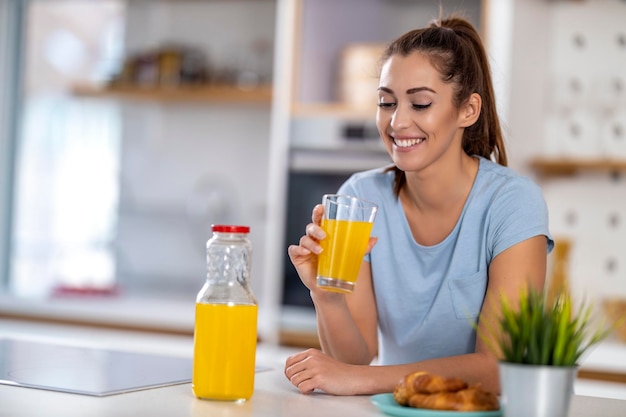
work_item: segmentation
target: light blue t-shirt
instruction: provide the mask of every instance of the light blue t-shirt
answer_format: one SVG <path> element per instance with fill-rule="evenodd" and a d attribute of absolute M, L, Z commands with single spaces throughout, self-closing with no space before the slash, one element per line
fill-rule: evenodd
<path fill-rule="evenodd" d="M 496 255 L 519 242 L 538 235 L 545 235 L 548 239 L 548 252 L 554 245 L 549 233 L 547 208 L 540 188 L 528 178 L 519 175 L 512 170 L 480 157 L 479 170 L 460 217 L 452 232 L 441 242 L 433 246 L 422 246 L 414 240 L 401 204 L 392 191 L 395 172 L 385 172 L 384 168 L 356 173 L 341 186 L 339 193 L 357 196 L 378 204 L 379 209 L 371 234 L 379 239 L 368 258 L 371 265 L 379 322 L 379 363 L 384 365 L 399 364 L 474 352 L 476 337 L 472 324 L 478 317 L 486 293 L 489 265 Z"/>

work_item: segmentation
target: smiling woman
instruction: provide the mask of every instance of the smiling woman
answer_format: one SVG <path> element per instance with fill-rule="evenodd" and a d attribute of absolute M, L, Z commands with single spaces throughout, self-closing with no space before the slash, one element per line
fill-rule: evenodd
<path fill-rule="evenodd" d="M 390 43 L 382 56 L 378 93 L 377 129 L 394 165 L 355 173 L 337 191 L 377 203 L 380 213 L 374 224 L 369 252 L 362 263 L 353 294 L 329 293 L 315 284 L 316 270 L 328 231 L 323 229 L 324 207 L 317 205 L 298 245 L 287 248 L 292 262 L 303 284 L 307 287 L 316 310 L 321 351 L 310 349 L 288 358 L 284 374 L 305 395 L 317 389 L 339 395 L 372 394 L 391 391 L 400 378 L 417 370 L 461 379 L 493 393 L 499 392 L 497 360 L 471 326 L 474 319 L 484 326 L 500 315 L 493 302 L 502 294 L 515 298 L 523 288 L 544 286 L 547 254 L 554 245 L 548 229 L 547 209 L 538 185 L 506 167 L 506 158 L 485 50 L 476 29 L 464 18 L 453 16 L 436 19 L 426 27 L 410 31 Z M 375 357 L 379 366 L 370 366 Z"/>

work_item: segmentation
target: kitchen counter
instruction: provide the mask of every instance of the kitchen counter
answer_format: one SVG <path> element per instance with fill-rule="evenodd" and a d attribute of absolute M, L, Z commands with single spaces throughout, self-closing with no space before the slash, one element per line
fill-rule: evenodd
<path fill-rule="evenodd" d="M 284 359 L 297 350 L 273 345 L 260 344 L 257 353 L 257 364 L 270 369 L 256 373 L 254 396 L 250 401 L 240 404 L 199 400 L 194 397 L 189 383 L 180 384 L 102 397 L 97 397 L 4 385 L 0 385 L 0 417 L 13 417 L 38 415 L 72 417 L 127 416 L 209 416 L 228 417 L 249 416 L 266 417 L 289 416 L 321 416 L 362 417 L 383 415 L 370 401 L 369 396 L 336 397 L 320 393 L 302 395 L 287 381 L 283 374 Z M 190 358 L 192 353 L 192 338 L 188 336 L 169 335 L 84 328 L 73 326 L 56 326 L 0 319 L 0 336 L 36 341 L 45 341 L 80 346 L 122 349 L 129 351 L 163 354 Z M 626 400 L 584 396 L 576 395 L 573 400 L 570 417 L 600 417 L 624 416 L 626 412 Z"/>
<path fill-rule="evenodd" d="M 283 375 L 281 368 L 276 366 L 271 370 L 258 373 L 255 383 L 256 388 L 252 400 L 242 404 L 198 400 L 193 397 L 190 384 L 185 384 L 116 395 L 102 398 L 7 386 L 0 386 L 0 416 L 12 417 L 41 415 L 70 417 L 127 416 L 191 416 L 232 417 L 247 416 L 268 417 L 291 416 L 305 417 L 310 416 L 371 417 L 384 415 L 370 402 L 369 396 L 338 397 L 322 394 L 302 395 L 291 386 Z M 626 411 L 626 401 L 594 397 L 575 396 L 572 403 L 570 417 L 623 417 Z"/>

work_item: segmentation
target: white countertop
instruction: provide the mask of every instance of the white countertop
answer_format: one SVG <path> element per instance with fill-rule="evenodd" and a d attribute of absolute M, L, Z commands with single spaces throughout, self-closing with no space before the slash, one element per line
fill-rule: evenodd
<path fill-rule="evenodd" d="M 340 397 L 321 394 L 303 395 L 297 392 L 286 380 L 278 368 L 257 374 L 254 395 L 250 401 L 241 404 L 200 400 L 193 397 L 190 384 L 185 384 L 116 395 L 102 398 L 6 386 L 0 386 L 0 417 L 28 417 L 44 415 L 51 417 L 98 417 L 103 416 L 130 417 L 142 416 L 159 417 L 182 416 L 241 417 L 273 417 L 286 416 L 309 417 L 329 416 L 346 417 L 380 417 L 384 415 L 370 401 L 369 396 L 354 396 Z M 569 417 L 623 417 L 626 409 L 626 401 L 593 397 L 574 396 Z"/>
<path fill-rule="evenodd" d="M 243 404 L 198 400 L 192 395 L 190 383 L 103 397 L 95 397 L 28 388 L 0 385 L 0 417 L 14 417 L 39 415 L 71 417 L 128 416 L 209 416 L 228 417 L 251 416 L 263 417 L 292 416 L 321 416 L 362 417 L 383 415 L 370 401 L 368 396 L 337 397 L 318 393 L 306 396 L 299 393 L 283 376 L 284 359 L 297 350 L 271 345 L 260 344 L 258 350 L 257 365 L 268 366 L 270 370 L 256 373 L 254 398 Z M 0 336 L 30 340 L 69 344 L 74 346 L 97 347 L 187 357 L 191 357 L 193 340 L 190 336 L 160 335 L 150 333 L 128 332 L 68 326 L 39 324 L 21 321 L 0 320 Z M 614 399 L 576 395 L 573 400 L 570 417 L 617 417 L 626 415 L 626 401 Z"/>

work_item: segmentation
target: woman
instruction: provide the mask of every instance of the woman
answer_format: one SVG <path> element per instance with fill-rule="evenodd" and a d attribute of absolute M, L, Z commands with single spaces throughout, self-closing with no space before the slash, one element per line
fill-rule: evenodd
<path fill-rule="evenodd" d="M 506 168 L 507 160 L 498 119 L 487 58 L 478 33 L 465 19 L 452 17 L 431 24 L 428 28 L 410 31 L 389 45 L 382 58 L 377 119 L 378 130 L 394 166 L 355 174 L 338 191 L 378 203 L 379 210 L 370 241 L 370 251 L 362 265 L 354 292 L 348 295 L 324 291 L 316 287 L 317 255 L 325 232 L 319 227 L 324 207 L 316 206 L 301 242 L 288 248 L 290 259 L 310 293 L 316 310 L 321 351 L 312 348 L 287 359 L 284 374 L 303 394 L 318 390 L 337 395 L 372 394 L 391 391 L 406 374 L 420 370 L 482 384 L 488 391 L 499 392 L 497 360 L 483 339 L 477 336 L 472 324 L 478 321 L 480 331 L 497 320 L 500 295 L 513 298 L 525 287 L 543 288 L 545 278 L 547 254 L 554 244 L 549 234 L 546 204 L 537 185 Z M 376 357 L 379 365 L 370 365 Z"/>

